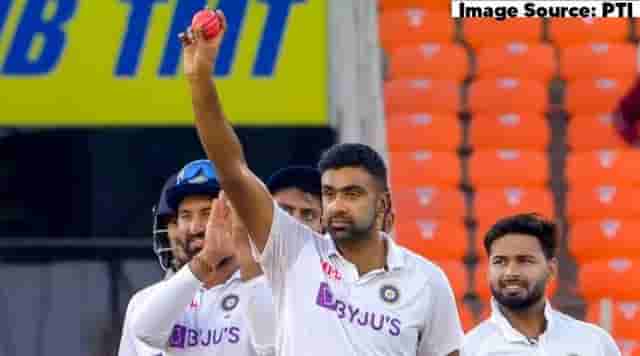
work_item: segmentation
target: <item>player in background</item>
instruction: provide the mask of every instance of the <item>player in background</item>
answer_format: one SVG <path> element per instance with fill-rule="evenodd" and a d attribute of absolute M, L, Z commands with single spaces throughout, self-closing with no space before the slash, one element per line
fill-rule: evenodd
<path fill-rule="evenodd" d="M 535 214 L 523 214 L 500 219 L 485 235 L 484 244 L 489 260 L 488 282 L 493 296 L 491 303 L 492 313 L 489 319 L 482 322 L 466 335 L 461 354 L 465 356 L 485 356 L 502 354 L 517 355 L 569 355 L 592 356 L 619 356 L 620 352 L 611 336 L 597 326 L 579 321 L 569 316 L 554 310 L 545 296 L 545 289 L 550 279 L 556 277 L 558 269 L 558 262 L 555 254 L 557 246 L 557 229 L 555 224 Z"/>
<path fill-rule="evenodd" d="M 176 178 L 175 174 L 167 179 L 162 189 L 158 203 L 153 209 L 153 225 L 152 229 L 153 239 L 153 249 L 158 258 L 161 267 L 165 272 L 165 279 L 168 278 L 187 262 L 184 247 L 180 245 L 178 235 L 175 212 L 169 208 L 166 198 L 166 191 L 175 184 Z M 126 310 L 119 349 L 118 356 L 153 356 L 161 354 L 161 351 L 152 348 L 134 339 L 131 329 L 131 320 L 132 316 L 137 310 L 138 306 L 145 297 L 158 283 L 157 283 L 135 293 L 130 300 Z"/>
<path fill-rule="evenodd" d="M 216 164 L 221 185 L 249 232 L 256 258 L 260 263 L 272 288 L 278 326 L 276 333 L 276 353 L 283 356 L 314 355 L 458 355 L 463 336 L 455 300 L 449 283 L 442 270 L 432 263 L 395 244 L 387 235 L 379 231 L 390 208 L 386 166 L 379 155 L 369 147 L 361 144 L 339 144 L 325 152 L 319 164 L 321 174 L 323 218 L 329 236 L 324 238 L 280 209 L 264 184 L 248 169 L 240 142 L 224 115 L 211 75 L 226 24 L 222 12 L 217 12 L 223 26 L 220 35 L 205 39 L 202 27 L 192 29 L 183 37 L 185 74 L 188 80 L 198 133 L 207 155 Z"/>
<path fill-rule="evenodd" d="M 322 232 L 322 223 L 321 219 L 322 213 L 320 174 L 318 170 L 312 167 L 304 166 L 289 166 L 277 171 L 269 177 L 266 184 L 268 189 L 280 207 L 292 216 L 312 229 L 317 232 Z"/>
<path fill-rule="evenodd" d="M 207 159 L 188 163 L 179 173 L 175 185 L 167 190 L 167 199 L 170 208 L 176 210 L 178 230 L 188 261 L 174 276 L 157 285 L 147 296 L 132 319 L 132 330 L 136 339 L 149 346 L 162 351 L 164 356 L 177 355 L 257 355 L 250 339 L 241 305 L 248 293 L 260 293 L 269 296 L 269 290 L 263 278 L 263 283 L 252 281 L 261 276 L 261 270 L 251 256 L 246 231 L 238 219 L 233 219 L 217 180 L 215 168 Z"/>

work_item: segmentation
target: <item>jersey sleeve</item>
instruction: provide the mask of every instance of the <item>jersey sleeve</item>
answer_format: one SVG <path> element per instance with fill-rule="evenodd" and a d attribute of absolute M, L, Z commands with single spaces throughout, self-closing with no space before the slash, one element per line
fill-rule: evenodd
<path fill-rule="evenodd" d="M 164 350 L 167 346 L 176 322 L 177 322 L 187 307 L 191 302 L 201 285 L 201 283 L 193 274 L 187 264 L 182 269 L 171 278 L 163 282 L 151 291 L 134 315 L 132 319 L 132 328 L 135 338 L 150 347 Z"/>
<path fill-rule="evenodd" d="M 131 332 L 130 327 L 132 310 L 134 309 L 135 301 L 133 297 L 128 305 L 123 324 L 122 333 L 117 356 L 138 356 L 138 354 L 135 345 L 135 340 Z"/>
<path fill-rule="evenodd" d="M 251 341 L 254 348 L 258 356 L 268 356 L 275 355 L 275 335 L 276 327 L 275 312 L 272 293 L 263 275 L 250 281 L 246 284 L 247 290 L 246 304 L 244 310 Z"/>
<path fill-rule="evenodd" d="M 285 288 L 285 278 L 288 271 L 295 263 L 305 245 L 310 242 L 316 233 L 303 224 L 298 221 L 283 210 L 274 202 L 274 209 L 273 220 L 270 233 L 266 244 L 263 251 L 259 252 L 253 243 L 251 243 L 252 252 L 255 259 L 261 266 L 269 282 L 275 293 Z"/>
<path fill-rule="evenodd" d="M 430 295 L 429 306 L 425 320 L 425 325 L 418 348 L 417 356 L 445 356 L 461 348 L 464 333 L 463 333 L 455 299 L 451 286 L 445 274 L 438 268 L 431 279 L 430 284 L 431 291 Z"/>

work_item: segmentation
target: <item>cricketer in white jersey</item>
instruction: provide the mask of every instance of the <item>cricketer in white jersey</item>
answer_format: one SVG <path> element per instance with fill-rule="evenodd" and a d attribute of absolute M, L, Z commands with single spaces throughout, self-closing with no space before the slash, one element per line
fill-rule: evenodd
<path fill-rule="evenodd" d="M 176 223 L 176 214 L 174 210 L 170 208 L 167 202 L 166 195 L 167 190 L 176 184 L 176 173 L 168 178 L 163 186 L 158 203 L 153 209 L 153 225 L 152 229 L 153 241 L 153 249 L 158 258 L 161 267 L 165 272 L 165 279 L 169 278 L 179 269 L 188 262 L 184 247 L 180 242 L 183 240 L 177 236 L 179 234 Z M 159 282 L 148 287 L 136 292 L 129 301 L 124 319 L 121 339 L 118 351 L 118 356 L 156 356 L 162 354 L 161 350 L 152 348 L 136 339 L 131 328 L 131 323 L 132 315 L 136 313 L 138 307 L 149 293 L 158 285 Z"/>
<path fill-rule="evenodd" d="M 148 292 L 132 317 L 132 330 L 136 339 L 148 346 L 162 351 L 163 356 L 184 355 L 258 355 L 246 327 L 245 314 L 242 310 L 243 301 L 251 294 L 270 297 L 270 291 L 256 263 L 252 260 L 245 230 L 240 233 L 229 209 L 217 183 L 215 169 L 210 161 L 200 160 L 189 163 L 181 170 L 174 187 L 167 191 L 168 204 L 177 211 L 177 224 L 190 262 L 179 270 L 174 276 L 158 284 Z M 269 298 L 263 302 L 271 307 L 266 311 L 273 311 Z"/>
<path fill-rule="evenodd" d="M 466 335 L 461 352 L 462 356 L 523 355 L 560 356 L 620 356 L 620 352 L 612 337 L 599 327 L 576 320 L 553 309 L 545 296 L 546 286 L 549 280 L 557 275 L 558 262 L 555 255 L 557 247 L 557 228 L 554 223 L 536 214 L 521 214 L 500 219 L 485 235 L 484 244 L 489 260 L 488 280 L 493 297 L 491 304 L 492 313 L 489 319 L 483 322 Z"/>
<path fill-rule="evenodd" d="M 580 321 L 553 309 L 547 300 L 545 304 L 544 313 L 546 324 L 545 331 L 536 338 L 527 337 L 513 327 L 500 310 L 494 299 L 491 304 L 492 310 L 490 318 L 484 321 L 465 336 L 461 356 L 520 355 L 565 356 L 620 356 L 621 354 L 615 342 L 611 336 L 598 326 Z"/>
<path fill-rule="evenodd" d="M 158 356 L 163 354 L 161 349 L 154 348 L 136 339 L 131 325 L 131 321 L 137 310 L 140 304 L 151 291 L 158 286 L 162 282 L 158 282 L 135 293 L 130 300 L 127 308 L 124 320 L 121 339 L 118 352 L 118 356 Z"/>
<path fill-rule="evenodd" d="M 254 246 L 261 254 L 258 258 L 273 291 L 276 315 L 276 354 L 285 356 L 318 355 L 390 355 L 457 356 L 463 336 L 452 289 L 442 270 L 428 261 L 398 246 L 379 231 L 391 206 L 386 165 L 378 153 L 364 144 L 337 144 L 324 153 L 319 165 L 321 171 L 323 216 L 330 238 L 324 238 L 297 221 L 278 207 L 264 185 L 249 169 L 239 140 L 225 116 L 211 74 L 226 26 L 223 13 L 217 12 L 223 31 L 208 39 L 201 27 L 182 35 L 185 76 L 189 83 L 198 134 L 208 157 L 216 164 L 222 187 L 248 230 Z"/>
<path fill-rule="evenodd" d="M 341 256 L 330 236 L 322 237 L 296 221 L 278 207 L 274 207 L 274 219 L 268 241 L 263 253 L 257 256 L 273 289 L 277 328 L 276 342 L 279 355 L 394 355 L 444 356 L 459 349 L 463 336 L 453 292 L 445 275 L 439 267 L 401 247 L 381 232 L 388 245 L 387 269 L 378 269 L 360 277 L 352 264 Z"/>

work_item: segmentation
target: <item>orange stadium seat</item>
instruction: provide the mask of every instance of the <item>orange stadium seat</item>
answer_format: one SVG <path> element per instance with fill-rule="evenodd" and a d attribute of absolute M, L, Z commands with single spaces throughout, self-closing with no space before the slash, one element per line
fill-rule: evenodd
<path fill-rule="evenodd" d="M 590 115 L 579 115 L 572 117 L 568 125 L 567 142 L 569 147 L 575 151 L 584 151 L 600 149 L 620 149 L 627 148 L 628 145 L 622 138 L 615 129 L 613 125 L 613 119 L 611 115 L 605 114 L 594 114 Z"/>
<path fill-rule="evenodd" d="M 574 221 L 578 219 L 623 218 L 636 218 L 640 217 L 640 188 L 635 188 L 623 185 L 618 186 L 614 185 L 590 186 L 574 186 L 570 185 L 567 195 L 567 215 L 570 220 Z"/>
<path fill-rule="evenodd" d="M 463 81 L 469 74 L 469 59 L 466 51 L 462 46 L 451 43 L 425 43 L 408 47 L 398 48 L 390 53 L 389 76 L 392 79 L 427 78 L 453 80 L 459 82 Z"/>
<path fill-rule="evenodd" d="M 465 333 L 471 330 L 477 324 L 476 319 L 471 308 L 468 304 L 463 302 L 458 302 L 458 310 L 461 323 L 463 330 Z"/>
<path fill-rule="evenodd" d="M 462 261 L 456 260 L 432 260 L 432 262 L 440 267 L 444 272 L 449 280 L 455 295 L 456 300 L 461 300 L 468 291 L 468 277 L 466 265 Z"/>
<path fill-rule="evenodd" d="M 390 152 L 390 165 L 391 185 L 394 189 L 411 188 L 428 185 L 429 186 L 445 186 L 454 187 L 460 184 L 461 180 L 461 164 L 456 154 L 451 152 L 416 151 L 414 152 Z"/>
<path fill-rule="evenodd" d="M 537 150 L 541 151 L 546 149 L 550 142 L 550 130 L 544 115 L 533 113 L 520 113 L 516 114 L 497 114 L 491 115 L 485 114 L 481 114 L 474 116 L 470 126 L 470 136 L 469 142 L 473 149 L 492 149 L 508 147 L 513 148 Z"/>
<path fill-rule="evenodd" d="M 571 81 L 580 79 L 595 78 L 631 78 L 637 75 L 637 50 L 634 45 L 626 43 L 589 43 L 568 47 L 562 50 L 560 60 L 561 76 L 566 80 Z"/>
<path fill-rule="evenodd" d="M 617 338 L 640 339 L 640 328 L 638 328 L 638 324 L 640 321 L 640 302 L 638 301 L 624 302 L 619 301 L 612 303 L 611 324 L 611 334 L 616 336 Z M 587 304 L 587 310 L 586 321 L 600 325 L 601 321 L 601 304 L 597 302 Z"/>
<path fill-rule="evenodd" d="M 579 220 L 569 225 L 569 251 L 581 265 L 599 259 L 611 259 L 619 257 L 632 258 L 640 258 L 640 222 L 632 219 L 624 219 L 610 218 L 604 219 Z"/>
<path fill-rule="evenodd" d="M 460 91 L 460 87 L 455 81 L 443 80 L 415 79 L 413 80 L 397 80 L 387 81 L 384 85 L 385 109 L 388 114 L 425 112 L 434 113 L 456 113 L 459 111 L 461 102 Z"/>
<path fill-rule="evenodd" d="M 395 226 L 395 231 L 396 241 L 400 244 L 420 255 L 430 259 L 462 259 L 467 252 L 468 242 L 465 226 L 459 221 L 431 219 L 413 219 L 407 218 L 402 215 L 402 211 L 398 210 L 398 219 Z"/>
<path fill-rule="evenodd" d="M 554 50 L 550 45 L 544 44 L 530 44 L 519 42 L 514 42 L 495 47 L 487 47 L 479 50 L 476 57 L 477 63 L 476 77 L 479 79 L 485 79 L 507 77 L 514 77 L 524 79 L 531 79 L 546 82 L 550 80 L 556 73 L 557 68 Z"/>
<path fill-rule="evenodd" d="M 501 78 L 497 79 L 491 79 L 479 80 L 472 82 L 469 88 L 469 110 L 474 114 L 484 113 L 487 114 L 496 114 L 524 112 L 539 113 L 545 113 L 548 107 L 548 93 L 547 86 L 542 82 L 530 80 L 523 80 L 515 78 Z"/>
<path fill-rule="evenodd" d="M 489 285 L 488 278 L 488 262 L 482 262 L 475 266 L 474 275 L 474 283 L 476 296 L 482 301 L 486 303 L 489 301 L 492 295 Z M 546 290 L 546 296 L 550 298 L 554 295 L 557 290 L 557 278 L 549 279 Z"/>
<path fill-rule="evenodd" d="M 636 260 L 621 258 L 622 259 L 600 260 L 578 266 L 578 292 L 588 301 L 593 301 L 604 298 L 609 298 L 621 300 L 640 300 L 640 288 L 636 288 L 640 283 L 640 261 Z"/>
<path fill-rule="evenodd" d="M 640 184 L 640 151 L 632 150 L 603 150 L 571 153 L 567 159 L 566 172 L 569 184 L 574 186 L 579 185 L 600 185 L 613 183 L 627 185 Z"/>
<path fill-rule="evenodd" d="M 458 117 L 454 114 L 439 114 L 417 113 L 415 114 L 393 114 L 386 120 L 387 130 L 387 143 L 390 151 L 413 151 L 421 149 L 428 149 L 450 151 L 456 150 L 460 145 L 462 141 L 462 131 Z"/>
<path fill-rule="evenodd" d="M 584 79 L 572 81 L 567 84 L 565 104 L 567 110 L 571 115 L 611 112 L 615 109 L 619 102 L 631 87 L 634 78 L 614 79 L 606 78 L 604 79 Z"/>
<path fill-rule="evenodd" d="M 529 213 L 533 212 L 541 214 L 547 217 L 552 217 L 554 212 L 553 197 L 550 191 L 544 188 L 524 187 L 519 187 L 510 187 L 486 189 L 479 189 L 475 191 L 474 198 L 474 215 L 477 220 L 493 224 L 499 219 L 508 216 L 524 213 Z"/>
<path fill-rule="evenodd" d="M 409 45 L 427 42 L 451 42 L 454 40 L 455 30 L 454 22 L 448 11 L 433 11 L 422 8 L 407 8 L 403 9 L 395 9 L 381 12 L 379 19 L 379 31 L 382 48 L 390 53 L 395 49 Z"/>
<path fill-rule="evenodd" d="M 514 185 L 531 186 L 543 186 L 549 181 L 549 165 L 544 152 L 532 151 L 524 151 L 508 149 L 498 150 L 477 151 L 472 154 L 469 160 L 469 173 L 470 183 L 477 188 L 482 187 L 497 187 Z"/>
<path fill-rule="evenodd" d="M 463 23 L 463 28 L 464 38 L 475 50 L 484 47 L 493 47 L 504 44 L 513 42 L 536 43 L 541 41 L 543 32 L 543 23 L 541 18 L 525 18 L 509 19 L 502 21 L 491 19 L 483 18 L 481 19 L 465 19 Z"/>
<path fill-rule="evenodd" d="M 446 11 L 450 11 L 450 0 L 379 0 L 378 4 L 380 9 L 384 11 L 391 9 L 407 8 L 418 7 L 429 9 L 439 10 Z"/>
<path fill-rule="evenodd" d="M 459 190 L 448 188 L 442 188 L 431 186 L 421 186 L 421 187 L 398 189 L 392 189 L 392 199 L 394 208 L 403 218 L 412 219 L 448 219 L 456 221 L 462 221 L 466 214 L 464 194 Z"/>
<path fill-rule="evenodd" d="M 561 19 L 551 19 L 550 23 L 549 34 L 552 42 L 561 47 L 565 47 L 577 44 L 585 43 L 604 42 L 623 42 L 629 37 L 629 23 L 627 19 L 621 18 L 608 18 L 604 19 L 586 18 L 565 18 Z"/>

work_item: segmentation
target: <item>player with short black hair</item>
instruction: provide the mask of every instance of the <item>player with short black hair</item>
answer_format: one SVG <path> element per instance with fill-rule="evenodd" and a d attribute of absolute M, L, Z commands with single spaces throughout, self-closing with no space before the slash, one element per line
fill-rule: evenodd
<path fill-rule="evenodd" d="M 260 263 L 272 288 L 276 313 L 276 353 L 285 356 L 312 355 L 426 355 L 449 356 L 457 355 L 463 336 L 454 296 L 448 279 L 439 267 L 399 246 L 387 235 L 380 232 L 390 209 L 390 195 L 386 185 L 386 168 L 378 163 L 383 160 L 375 151 L 364 145 L 337 145 L 325 154 L 330 165 L 321 165 L 321 181 L 323 220 L 329 235 L 323 236 L 297 221 L 279 207 L 266 187 L 250 170 L 244 157 L 242 147 L 230 124 L 225 118 L 211 75 L 226 25 L 223 14 L 218 12 L 222 25 L 222 34 L 209 38 L 205 38 L 203 28 L 194 28 L 183 36 L 185 73 L 191 93 L 197 131 L 206 153 L 218 168 L 220 183 L 248 230 L 255 256 Z"/>
<path fill-rule="evenodd" d="M 540 354 L 549 355 L 614 356 L 619 356 L 620 352 L 611 336 L 597 326 L 579 321 L 553 309 L 549 301 L 545 297 L 545 291 L 550 279 L 557 277 L 558 263 L 555 255 L 557 244 L 557 228 L 554 223 L 537 214 L 521 214 L 504 218 L 495 223 L 485 235 L 484 244 L 489 259 L 488 280 L 493 297 L 491 301 L 492 312 L 490 318 L 484 321 L 466 335 L 461 354 L 465 356 L 487 356 L 505 353 L 516 355 Z"/>

